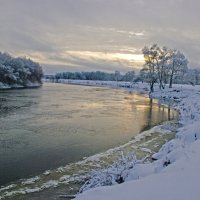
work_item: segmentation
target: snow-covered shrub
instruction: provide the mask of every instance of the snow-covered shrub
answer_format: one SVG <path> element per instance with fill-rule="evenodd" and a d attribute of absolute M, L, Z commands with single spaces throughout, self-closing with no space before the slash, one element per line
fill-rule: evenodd
<path fill-rule="evenodd" d="M 136 156 L 132 153 L 128 153 L 127 155 L 124 155 L 122 151 L 121 156 L 117 161 L 116 161 L 108 168 L 100 170 L 94 171 L 89 175 L 88 179 L 85 183 L 80 189 L 79 193 L 81 193 L 87 190 L 101 186 L 105 186 L 123 183 L 128 175 L 130 171 L 130 169 L 134 167 L 137 162 Z"/>

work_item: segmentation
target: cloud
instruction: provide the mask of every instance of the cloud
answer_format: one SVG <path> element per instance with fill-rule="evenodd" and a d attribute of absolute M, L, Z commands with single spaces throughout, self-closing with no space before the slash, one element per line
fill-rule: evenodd
<path fill-rule="evenodd" d="M 2 51 L 8 51 L 15 55 L 26 55 L 31 57 L 44 64 L 51 65 L 56 65 L 63 66 L 68 65 L 73 67 L 90 68 L 96 69 L 102 67 L 102 70 L 118 68 L 122 70 L 128 70 L 130 66 L 139 65 L 137 61 L 131 61 L 127 59 L 117 59 L 110 56 L 105 56 L 113 53 L 126 54 L 140 54 L 143 46 L 154 43 L 168 46 L 172 48 L 177 48 L 184 52 L 190 61 L 194 65 L 200 66 L 198 57 L 200 53 L 200 37 L 199 35 L 200 29 L 198 20 L 200 17 L 199 9 L 200 5 L 200 1 L 196 0 L 171 0 L 167 1 L 161 0 L 78 0 L 41 0 L 5 0 L 1 0 L 0 5 L 0 47 Z M 87 56 L 83 58 L 83 55 L 77 55 L 77 52 L 93 52 L 93 55 Z M 101 52 L 101 58 L 93 56 L 97 52 Z M 75 52 L 73 56 L 68 53 Z"/>
<path fill-rule="evenodd" d="M 85 71 L 87 70 L 92 71 L 101 70 L 113 72 L 113 71 L 118 70 L 124 72 L 129 71 L 134 69 L 140 69 L 143 64 L 143 55 L 139 54 L 135 54 L 113 53 L 98 52 L 84 51 L 66 51 L 59 54 L 52 53 L 44 54 L 28 54 L 29 56 L 35 60 L 40 60 L 41 64 L 45 67 L 46 72 L 53 73 L 54 72 L 60 71 L 60 67 L 63 67 L 63 70 L 74 71 L 78 70 L 79 71 Z M 48 67 L 50 67 L 49 70 L 51 71 L 48 71 Z M 52 67 L 52 66 L 54 66 L 54 71 Z"/>

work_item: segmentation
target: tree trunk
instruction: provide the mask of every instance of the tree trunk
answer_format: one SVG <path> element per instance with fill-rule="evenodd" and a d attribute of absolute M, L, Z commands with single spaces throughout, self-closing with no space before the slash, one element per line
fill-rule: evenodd
<path fill-rule="evenodd" d="M 154 92 L 154 82 L 151 82 L 150 85 L 150 93 Z"/>
<path fill-rule="evenodd" d="M 164 89 L 165 88 L 162 81 L 160 81 L 159 87 L 160 89 Z"/>
<path fill-rule="evenodd" d="M 170 88 L 172 88 L 173 76 L 173 72 L 170 77 L 169 89 Z"/>

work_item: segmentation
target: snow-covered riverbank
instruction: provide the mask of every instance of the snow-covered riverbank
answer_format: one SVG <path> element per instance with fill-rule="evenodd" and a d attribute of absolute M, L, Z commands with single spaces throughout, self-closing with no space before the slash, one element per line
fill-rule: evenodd
<path fill-rule="evenodd" d="M 41 83 L 37 82 L 28 82 L 26 85 L 26 86 L 18 84 L 10 84 L 12 85 L 8 84 L 7 84 L 0 82 L 0 90 L 15 89 L 30 88 L 34 88 L 41 87 L 42 85 Z"/>
<path fill-rule="evenodd" d="M 154 154 L 153 157 L 156 161 L 152 163 L 142 164 L 137 165 L 131 169 L 125 183 L 118 185 L 119 184 L 113 186 L 96 188 L 85 192 L 77 196 L 76 200 L 103 200 L 132 199 L 143 200 L 147 199 L 154 200 L 173 200 L 184 200 L 189 199 L 194 200 L 199 199 L 200 194 L 198 189 L 200 181 L 200 175 L 199 171 L 200 161 L 200 103 L 200 86 L 176 85 L 171 89 L 167 89 L 163 91 L 156 90 L 151 96 L 154 98 L 160 99 L 164 103 L 174 102 L 173 105 L 180 113 L 180 123 L 183 125 L 177 130 L 176 138 L 165 144 L 158 153 Z M 136 91 L 139 87 L 140 92 L 142 89 L 146 90 L 143 84 L 137 84 L 136 88 L 132 88 Z"/>

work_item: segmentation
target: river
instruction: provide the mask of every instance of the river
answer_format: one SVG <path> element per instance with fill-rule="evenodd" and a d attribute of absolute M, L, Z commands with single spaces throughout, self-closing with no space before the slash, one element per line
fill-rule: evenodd
<path fill-rule="evenodd" d="M 135 136 L 141 132 L 150 128 L 162 122 L 176 117 L 176 113 L 172 110 L 161 105 L 157 101 L 125 90 L 117 89 L 59 84 L 51 83 L 45 83 L 40 89 L 32 89 L 10 90 L 0 91 L 0 185 L 4 185 L 16 180 L 41 173 L 48 169 L 53 169 L 57 167 L 81 160 L 81 159 L 120 145 L 129 141 Z"/>

